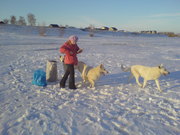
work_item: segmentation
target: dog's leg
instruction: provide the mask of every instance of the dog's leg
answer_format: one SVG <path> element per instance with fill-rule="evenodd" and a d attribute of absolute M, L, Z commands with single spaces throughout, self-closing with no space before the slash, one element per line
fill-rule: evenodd
<path fill-rule="evenodd" d="M 139 81 L 139 76 L 135 76 L 136 82 L 141 88 L 142 86 L 142 85 Z"/>
<path fill-rule="evenodd" d="M 142 88 L 145 88 L 147 82 L 148 81 L 144 79 L 143 85 Z"/>
<path fill-rule="evenodd" d="M 84 75 L 81 75 L 82 79 L 83 84 L 84 83 L 88 82 L 88 78 Z"/>
<path fill-rule="evenodd" d="M 81 75 L 83 83 L 84 82 L 85 84 L 86 80 L 86 79 L 84 75 Z"/>
<path fill-rule="evenodd" d="M 155 80 L 155 82 L 157 86 L 158 90 L 162 92 L 161 88 L 160 90 L 159 80 Z"/>
<path fill-rule="evenodd" d="M 90 84 L 91 84 L 90 87 L 93 88 L 94 88 L 95 84 L 95 82 L 93 80 L 89 80 Z"/>
<path fill-rule="evenodd" d="M 85 78 L 83 81 L 82 79 L 82 86 L 85 86 L 87 82 Z"/>

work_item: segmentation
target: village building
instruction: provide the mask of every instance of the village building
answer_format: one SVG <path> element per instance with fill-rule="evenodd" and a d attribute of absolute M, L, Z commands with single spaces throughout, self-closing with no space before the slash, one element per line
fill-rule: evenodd
<path fill-rule="evenodd" d="M 110 27 L 109 30 L 110 31 L 117 31 L 118 29 L 114 27 Z"/>
<path fill-rule="evenodd" d="M 54 28 L 59 28 L 59 25 L 55 24 L 50 24 L 49 27 Z"/>

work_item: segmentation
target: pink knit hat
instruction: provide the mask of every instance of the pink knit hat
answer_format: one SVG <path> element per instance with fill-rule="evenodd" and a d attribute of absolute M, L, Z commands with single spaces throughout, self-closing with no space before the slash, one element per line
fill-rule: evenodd
<path fill-rule="evenodd" d="M 69 37 L 68 40 L 77 42 L 78 41 L 78 37 L 74 35 L 73 35 Z"/>

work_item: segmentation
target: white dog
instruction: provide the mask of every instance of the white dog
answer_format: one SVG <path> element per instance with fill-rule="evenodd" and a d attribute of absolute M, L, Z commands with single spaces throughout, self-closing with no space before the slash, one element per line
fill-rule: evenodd
<path fill-rule="evenodd" d="M 130 71 L 131 73 L 131 77 L 130 75 L 129 80 L 134 77 L 135 77 L 136 81 L 136 82 L 139 86 L 143 88 L 145 87 L 148 80 L 155 80 L 155 82 L 159 91 L 161 91 L 158 79 L 161 75 L 166 75 L 170 73 L 170 72 L 167 71 L 162 64 L 160 66 L 154 67 L 150 67 L 139 65 L 134 65 L 130 67 L 125 67 L 122 65 L 121 64 L 121 69 L 125 72 L 126 72 Z M 142 85 L 139 81 L 139 77 L 141 77 L 145 80 L 144 81 Z"/>
<path fill-rule="evenodd" d="M 90 84 L 90 87 L 93 88 L 95 87 L 95 82 L 103 75 L 107 74 L 109 72 L 107 71 L 106 70 L 102 64 L 98 66 L 93 68 L 94 67 L 92 67 L 85 65 L 85 67 L 82 74 L 82 77 L 85 83 L 87 80 Z"/>

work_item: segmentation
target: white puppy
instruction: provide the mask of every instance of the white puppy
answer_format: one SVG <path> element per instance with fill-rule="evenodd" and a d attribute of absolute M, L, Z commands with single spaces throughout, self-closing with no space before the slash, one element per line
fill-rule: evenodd
<path fill-rule="evenodd" d="M 170 73 L 165 69 L 163 65 L 161 64 L 160 66 L 154 67 L 150 67 L 139 65 L 134 65 L 130 67 L 125 67 L 122 65 L 121 64 L 121 69 L 125 72 L 126 72 L 130 71 L 131 73 L 131 77 L 130 75 L 129 80 L 134 77 L 135 77 L 136 81 L 136 82 L 139 86 L 143 88 L 145 87 L 148 80 L 155 80 L 158 90 L 161 91 L 158 79 L 161 75 L 166 75 Z M 144 81 L 142 85 L 139 81 L 139 77 L 141 77 L 145 80 Z"/>
<path fill-rule="evenodd" d="M 87 66 L 86 64 L 82 74 L 82 79 L 83 77 L 84 82 L 89 81 L 91 89 L 92 88 L 96 87 L 95 86 L 95 82 L 102 76 L 100 75 L 104 75 L 108 73 L 108 70 L 107 72 L 102 64 L 98 66 L 93 68 L 94 67 L 91 67 Z"/>

